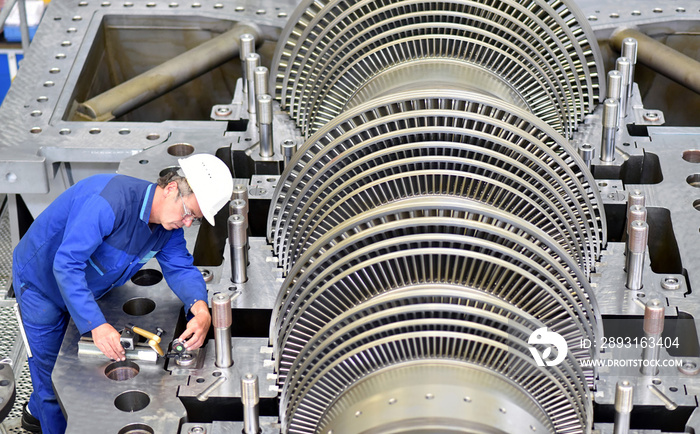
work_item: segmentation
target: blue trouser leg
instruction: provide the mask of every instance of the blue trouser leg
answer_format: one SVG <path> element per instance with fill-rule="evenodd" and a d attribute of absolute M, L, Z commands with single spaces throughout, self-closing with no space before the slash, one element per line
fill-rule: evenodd
<path fill-rule="evenodd" d="M 29 359 L 29 365 L 33 388 L 33 392 L 30 398 L 29 407 L 30 412 L 40 420 L 43 434 L 61 434 L 65 432 L 66 426 L 66 421 L 56 397 L 52 385 L 51 376 L 66 330 L 69 319 L 68 313 L 59 308 L 35 289 L 21 288 L 15 279 L 16 295 L 22 317 L 24 328 L 32 355 Z"/>

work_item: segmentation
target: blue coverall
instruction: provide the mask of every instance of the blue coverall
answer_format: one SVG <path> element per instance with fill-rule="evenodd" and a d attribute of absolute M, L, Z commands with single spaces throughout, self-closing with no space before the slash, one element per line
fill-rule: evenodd
<path fill-rule="evenodd" d="M 157 184 L 121 175 L 110 174 L 93 176 L 77 183 L 63 193 L 40 214 L 20 241 L 13 254 L 13 283 L 32 356 L 28 361 L 34 389 L 28 406 L 31 413 L 40 420 L 43 434 L 64 433 L 66 422 L 52 388 L 51 375 L 70 317 L 83 335 L 106 321 L 96 301 L 113 288 L 124 284 L 154 255 L 159 262 L 167 283 L 184 304 L 186 313 L 197 300 L 207 300 L 206 285 L 200 272 L 193 264 L 193 259 L 187 250 L 183 229 L 168 231 L 160 225 L 149 225 L 149 217 Z"/>

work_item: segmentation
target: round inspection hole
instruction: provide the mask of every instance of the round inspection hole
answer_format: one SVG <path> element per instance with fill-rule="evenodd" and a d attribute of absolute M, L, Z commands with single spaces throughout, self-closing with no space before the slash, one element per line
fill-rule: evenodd
<path fill-rule="evenodd" d="M 59 132 L 60 135 L 67 135 L 71 134 L 71 130 L 67 128 L 62 128 Z"/>
<path fill-rule="evenodd" d="M 127 128 L 123 128 L 119 130 L 119 134 L 122 135 L 129 135 L 131 132 L 131 130 Z"/>
<path fill-rule="evenodd" d="M 114 404 L 116 408 L 124 412 L 134 412 L 142 410 L 150 404 L 150 398 L 146 393 L 139 391 L 127 391 L 117 396 L 114 401 Z"/>
<path fill-rule="evenodd" d="M 151 133 L 146 136 L 147 140 L 158 140 L 160 137 L 160 135 L 156 133 Z"/>
<path fill-rule="evenodd" d="M 652 380 L 652 384 L 657 385 L 657 386 L 662 384 L 662 383 L 661 379 L 657 378 L 655 378 Z"/>
<path fill-rule="evenodd" d="M 4 380 L 0 380 L 0 386 L 5 387 L 10 385 L 10 381 L 5 379 Z"/>
<path fill-rule="evenodd" d="M 686 178 L 686 182 L 691 186 L 696 188 L 700 188 L 700 174 L 695 174 L 691 175 Z"/>
<path fill-rule="evenodd" d="M 141 316 L 146 315 L 154 311 L 156 307 L 156 304 L 153 300 L 143 297 L 131 299 L 124 303 L 122 308 L 125 313 L 132 316 Z"/>
<path fill-rule="evenodd" d="M 678 390 L 678 388 L 676 387 L 669 387 L 669 391 L 673 392 L 677 392 Z"/>
<path fill-rule="evenodd" d="M 700 163 L 700 150 L 697 150 L 693 149 L 691 150 L 687 150 L 683 152 L 682 156 L 683 160 L 684 160 L 691 163 Z"/>
<path fill-rule="evenodd" d="M 163 279 L 163 275 L 160 271 L 153 269 L 142 269 L 137 272 L 131 279 L 133 283 L 139 286 L 149 286 L 154 285 L 158 283 Z"/>
<path fill-rule="evenodd" d="M 100 128 L 92 128 L 89 130 L 89 134 L 94 135 L 102 133 Z"/>
<path fill-rule="evenodd" d="M 148 164 L 149 162 L 149 160 L 143 159 L 141 160 L 139 160 L 139 164 L 144 165 Z"/>
<path fill-rule="evenodd" d="M 51 68 L 49 71 L 50 74 L 56 74 L 60 73 L 60 69 L 58 68 Z"/>
<path fill-rule="evenodd" d="M 194 152 L 194 146 L 186 143 L 177 143 L 179 144 L 174 144 L 168 147 L 167 150 L 168 154 L 179 157 L 190 155 Z"/>
<path fill-rule="evenodd" d="M 55 86 L 55 82 L 51 81 L 48 81 L 44 82 L 43 86 L 46 87 L 51 87 Z"/>
<path fill-rule="evenodd" d="M 38 134 L 42 132 L 42 129 L 39 127 L 34 127 L 30 129 L 30 133 L 34 134 Z"/>
<path fill-rule="evenodd" d="M 167 167 L 159 172 L 159 176 L 161 177 L 166 175 L 170 173 L 175 173 L 181 168 L 178 166 L 169 166 L 171 167 Z"/>
<path fill-rule="evenodd" d="M 131 424 L 122 428 L 117 434 L 155 434 L 154 430 L 150 426 L 143 424 Z"/>
<path fill-rule="evenodd" d="M 135 363 L 127 360 L 128 361 L 120 361 L 112 363 L 106 367 L 104 372 L 106 377 L 114 381 L 125 381 L 131 379 L 135 377 L 139 374 L 140 370 L 139 366 Z"/>

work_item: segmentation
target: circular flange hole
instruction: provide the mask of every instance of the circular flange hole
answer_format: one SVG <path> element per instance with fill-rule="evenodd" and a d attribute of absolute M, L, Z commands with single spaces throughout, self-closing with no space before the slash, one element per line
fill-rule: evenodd
<path fill-rule="evenodd" d="M 178 171 L 181 168 L 178 166 L 170 166 L 172 167 L 167 167 L 159 172 L 159 177 L 162 177 L 170 173 L 174 173 Z"/>
<path fill-rule="evenodd" d="M 686 178 L 686 182 L 691 186 L 696 188 L 700 188 L 700 174 L 695 174 L 691 175 Z"/>
<path fill-rule="evenodd" d="M 115 398 L 114 403 L 116 408 L 124 412 L 134 412 L 142 410 L 150 404 L 150 398 L 146 393 L 139 391 L 128 391 L 122 393 Z"/>
<path fill-rule="evenodd" d="M 124 303 L 122 308 L 125 313 L 129 315 L 136 316 L 141 316 L 146 315 L 154 311 L 156 307 L 156 304 L 153 300 L 143 297 L 131 299 Z"/>
<path fill-rule="evenodd" d="M 117 434 L 155 434 L 154 430 L 150 426 L 143 424 L 131 424 L 122 428 Z"/>
<path fill-rule="evenodd" d="M 693 149 L 691 150 L 687 150 L 683 152 L 682 156 L 683 160 L 684 160 L 691 163 L 700 163 L 700 150 L 697 150 Z"/>
<path fill-rule="evenodd" d="M 142 269 L 137 272 L 130 280 L 135 284 L 141 286 L 149 286 L 154 285 L 158 283 L 163 279 L 163 275 L 160 271 L 153 269 Z"/>
<path fill-rule="evenodd" d="M 136 363 L 129 361 L 118 361 L 111 364 L 106 367 L 104 372 L 106 377 L 114 381 L 125 381 L 131 379 L 135 377 L 139 374 L 140 368 Z"/>
<path fill-rule="evenodd" d="M 194 152 L 194 146 L 186 143 L 180 143 L 169 146 L 167 150 L 168 154 L 180 157 L 189 155 Z"/>

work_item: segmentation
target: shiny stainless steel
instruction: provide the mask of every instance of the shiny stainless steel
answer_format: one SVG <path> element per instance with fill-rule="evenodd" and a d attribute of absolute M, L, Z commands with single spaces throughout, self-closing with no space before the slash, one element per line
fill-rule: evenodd
<path fill-rule="evenodd" d="M 661 337 L 664 328 L 665 316 L 665 308 L 661 300 L 655 298 L 650 300 L 645 304 L 643 330 L 644 328 L 644 335 L 650 345 L 644 346 L 642 352 L 641 356 L 644 363 L 640 369 L 641 374 L 647 376 L 657 375 L 659 371 L 658 363 L 659 364 L 661 349 L 661 345 L 656 345 Z"/>
<path fill-rule="evenodd" d="M 590 169 L 593 158 L 595 158 L 595 148 L 591 144 L 584 142 L 578 143 L 578 152 L 584 162 L 586 167 Z"/>
<path fill-rule="evenodd" d="M 244 427 L 243 432 L 246 434 L 256 434 L 260 431 L 259 410 L 259 384 L 257 376 L 253 374 L 247 374 L 241 378 L 241 400 L 243 404 L 244 420 Z"/>
<path fill-rule="evenodd" d="M 613 434 L 628 434 L 630 427 L 630 414 L 633 408 L 633 393 L 634 389 L 629 381 L 621 381 L 616 384 L 615 397 L 615 417 Z"/>
<path fill-rule="evenodd" d="M 288 165 L 297 150 L 297 143 L 292 140 L 285 140 L 280 143 L 280 153 L 282 154 L 285 167 Z"/>
<path fill-rule="evenodd" d="M 608 98 L 604 101 L 603 108 L 603 126 L 601 144 L 601 154 L 600 159 L 604 162 L 612 162 L 615 160 L 616 146 L 616 139 L 619 121 L 619 115 L 620 105 L 616 99 Z"/>
<path fill-rule="evenodd" d="M 246 76 L 248 91 L 248 113 L 252 115 L 256 114 L 256 98 L 255 85 L 256 81 L 255 76 L 255 70 L 260 66 L 261 58 L 258 53 L 250 53 L 246 56 L 245 61 Z"/>
<path fill-rule="evenodd" d="M 243 83 L 247 83 L 247 68 L 245 65 L 246 59 L 248 55 L 255 52 L 256 39 L 254 34 L 247 33 L 240 35 L 240 45 L 239 56 L 243 67 L 241 68 L 242 72 L 242 77 Z M 243 92 L 246 93 L 248 92 L 248 85 L 243 86 Z"/>
<path fill-rule="evenodd" d="M 228 217 L 228 242 L 231 261 L 231 283 L 245 283 L 248 279 L 248 275 L 247 271 L 248 263 L 248 241 L 247 230 L 248 226 L 246 218 L 239 214 L 234 214 Z"/>
<path fill-rule="evenodd" d="M 628 97 L 632 97 L 634 86 L 634 79 L 635 71 L 637 60 L 637 56 L 638 44 L 637 40 L 631 37 L 623 38 L 621 45 L 620 50 L 622 56 L 630 60 L 630 70 L 627 91 Z"/>
<path fill-rule="evenodd" d="M 273 116 L 272 99 L 270 95 L 266 94 L 257 94 L 257 102 L 258 108 L 257 117 L 259 124 L 260 144 L 259 155 L 263 158 L 271 158 L 274 154 L 272 120 L 273 122 Z"/>
<path fill-rule="evenodd" d="M 632 64 L 630 59 L 626 57 L 620 57 L 616 59 L 615 66 L 616 70 L 620 71 L 622 78 L 619 108 L 619 115 L 622 120 L 628 116 L 628 103 L 630 96 L 625 90 L 629 89 L 632 71 Z"/>
<path fill-rule="evenodd" d="M 644 221 L 638 221 L 631 222 L 629 229 L 629 233 L 627 269 L 627 279 L 626 288 L 633 290 L 639 290 L 643 288 L 642 278 L 644 267 L 644 263 L 649 234 L 649 225 Z"/>
<path fill-rule="evenodd" d="M 231 348 L 231 333 L 232 317 L 230 296 L 225 293 L 217 293 L 212 296 L 212 326 L 214 329 L 215 351 L 216 357 L 215 365 L 220 368 L 228 368 L 233 364 Z"/>

